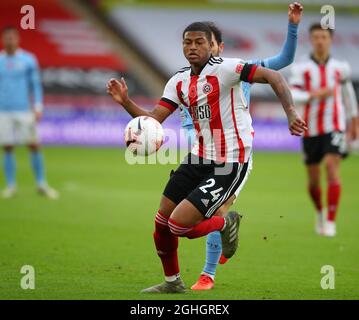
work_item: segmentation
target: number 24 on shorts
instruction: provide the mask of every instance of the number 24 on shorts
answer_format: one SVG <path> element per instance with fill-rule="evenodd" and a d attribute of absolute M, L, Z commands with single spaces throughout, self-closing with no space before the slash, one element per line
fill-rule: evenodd
<path fill-rule="evenodd" d="M 206 181 L 207 184 L 204 185 L 198 188 L 205 194 L 207 194 L 208 190 L 206 189 L 211 188 L 215 185 L 215 179 L 211 178 Z M 214 202 L 219 199 L 220 195 L 220 193 L 223 189 L 223 187 L 220 187 L 220 188 L 213 190 L 208 193 L 210 193 L 212 197 L 211 201 Z"/>

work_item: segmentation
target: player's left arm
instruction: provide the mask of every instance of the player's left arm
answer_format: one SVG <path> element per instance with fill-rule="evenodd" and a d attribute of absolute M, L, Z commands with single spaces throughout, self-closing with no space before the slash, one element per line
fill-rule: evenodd
<path fill-rule="evenodd" d="M 41 119 L 43 108 L 43 93 L 40 74 L 39 67 L 37 60 L 34 56 L 33 56 L 31 60 L 29 73 L 30 84 L 32 92 L 33 100 L 33 108 L 35 115 L 36 121 L 39 121 Z"/>
<path fill-rule="evenodd" d="M 295 55 L 297 46 L 298 30 L 298 26 L 302 18 L 303 10 L 303 6 L 297 2 L 289 4 L 288 13 L 288 28 L 286 40 L 279 54 L 275 55 L 275 56 L 258 61 L 261 66 L 275 70 L 279 70 L 286 67 L 291 64 L 294 60 Z"/>
<path fill-rule="evenodd" d="M 359 136 L 359 126 L 358 105 L 357 100 L 353 85 L 350 78 L 350 66 L 346 63 L 345 63 L 342 71 L 343 77 L 341 85 L 344 103 L 345 109 L 347 114 L 346 117 L 349 121 L 349 125 L 348 129 L 351 139 L 356 140 Z"/>
<path fill-rule="evenodd" d="M 295 106 L 290 89 L 285 79 L 279 72 L 261 67 L 251 64 L 246 64 L 243 68 L 240 76 L 240 80 L 252 83 L 266 83 L 270 84 L 275 93 L 279 99 L 287 116 L 288 120 L 289 129 L 292 135 L 301 136 L 307 128 L 305 121 L 300 117 L 295 108 Z"/>

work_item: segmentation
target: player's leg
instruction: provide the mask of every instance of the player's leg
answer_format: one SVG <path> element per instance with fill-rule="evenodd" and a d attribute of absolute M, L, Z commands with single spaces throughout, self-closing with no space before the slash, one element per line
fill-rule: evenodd
<path fill-rule="evenodd" d="M 165 277 L 165 281 L 157 285 L 142 290 L 142 292 L 149 293 L 181 293 L 185 292 L 185 287 L 180 277 L 180 273 L 177 250 L 178 248 L 178 237 L 171 232 L 168 223 L 169 218 L 175 208 L 188 194 L 195 186 L 197 182 L 189 165 L 185 164 L 181 164 L 179 168 L 174 172 L 172 171 L 168 182 L 163 193 L 158 211 L 155 217 L 155 230 L 153 235 L 157 253 L 161 261 Z M 188 164 L 188 157 L 183 161 Z"/>
<path fill-rule="evenodd" d="M 168 222 L 169 217 L 177 204 L 165 196 L 162 196 L 159 209 L 155 218 L 155 230 L 153 235 L 157 253 L 161 261 L 165 277 L 165 281 L 157 285 L 142 290 L 143 293 L 185 293 L 185 286 L 180 277 L 177 249 L 178 249 L 178 237 L 172 233 L 169 227 Z"/>
<path fill-rule="evenodd" d="M 156 230 L 163 235 L 170 228 L 172 234 L 177 237 L 178 236 L 193 238 L 199 237 L 205 235 L 214 230 L 221 230 L 226 226 L 222 236 L 222 241 L 227 245 L 225 253 L 228 255 L 234 253 L 237 246 L 237 233 L 238 225 L 236 222 L 236 217 L 230 216 L 225 218 L 217 216 L 210 218 L 218 207 L 231 195 L 230 191 L 239 185 L 242 181 L 246 171 L 246 165 L 242 165 L 239 170 L 239 165 L 236 166 L 236 170 L 230 179 L 223 178 L 229 186 L 224 185 L 225 188 L 220 188 L 224 194 L 213 192 L 219 190 L 211 190 L 210 194 L 215 195 L 216 199 L 221 198 L 209 207 L 209 202 L 203 201 L 204 208 L 201 212 L 193 203 L 198 196 L 199 189 L 207 186 L 205 181 L 199 182 L 203 175 L 206 176 L 213 171 L 213 167 L 182 164 L 171 177 L 165 189 L 163 200 L 172 203 L 172 207 L 166 210 L 166 207 L 160 206 L 165 213 L 159 212 L 156 216 Z M 169 293 L 174 292 L 184 292 L 184 288 L 177 288 L 183 284 L 175 273 L 174 276 L 175 280 L 167 278 L 165 282 L 141 291 L 144 292 Z M 162 257 L 161 242 L 155 238 L 156 246 L 163 264 L 165 271 L 164 260 Z M 177 258 L 177 242 L 172 248 L 176 254 L 172 255 L 171 262 L 174 266 L 174 261 L 178 261 Z M 168 219 L 169 212 L 177 202 L 178 204 L 175 208 Z M 195 190 L 188 197 L 192 202 L 187 199 L 183 200 L 191 190 Z M 204 221 L 204 215 L 207 215 L 208 221 Z M 169 273 L 165 277 L 172 277 Z M 162 227 L 157 225 L 162 223 Z"/>
<path fill-rule="evenodd" d="M 193 290 L 208 290 L 213 288 L 216 271 L 218 263 L 224 264 L 229 260 L 223 256 L 222 251 L 222 244 L 221 235 L 219 231 L 215 231 L 207 234 L 206 245 L 206 253 L 205 264 L 198 280 L 191 288 Z M 236 195 L 232 195 L 215 213 L 216 216 L 225 216 L 229 211 L 230 207 L 233 203 Z"/>
<path fill-rule="evenodd" d="M 205 265 L 201 274 L 198 280 L 191 288 L 194 290 L 207 290 L 213 288 L 216 270 L 218 263 L 225 264 L 228 260 L 222 253 L 222 244 L 220 234 L 218 231 L 210 233 L 207 237 L 206 246 L 206 260 Z M 221 215 L 223 216 L 228 213 L 230 208 L 236 201 L 238 197 L 241 190 L 245 183 L 244 181 L 241 186 L 241 187 L 236 190 L 234 194 L 216 211 L 216 215 Z M 253 167 L 253 156 L 251 155 L 249 159 L 247 172 L 245 180 L 246 181 Z"/>
<path fill-rule="evenodd" d="M 306 166 L 308 179 L 308 190 L 309 194 L 314 206 L 318 213 L 321 213 L 323 208 L 322 201 L 322 194 L 320 180 L 320 165 L 319 163 L 317 164 L 310 164 Z"/>
<path fill-rule="evenodd" d="M 0 144 L 3 148 L 3 168 L 6 184 L 6 186 L 2 193 L 2 197 L 7 198 L 13 197 L 16 193 L 16 162 L 14 152 L 14 145 L 15 141 L 14 132 L 14 121 L 13 116 L 11 112 L 2 112 L 0 115 Z"/>
<path fill-rule="evenodd" d="M 327 180 L 327 203 L 328 209 L 327 222 L 325 228 L 325 236 L 336 236 L 336 227 L 335 223 L 340 197 L 341 192 L 340 169 L 341 155 L 337 154 L 327 154 L 324 158 Z"/>
<path fill-rule="evenodd" d="M 214 287 L 214 283 L 216 271 L 218 263 L 225 264 L 228 260 L 222 253 L 222 246 L 221 235 L 219 231 L 216 231 L 208 234 L 206 241 L 206 258 L 204 267 L 199 278 L 195 284 L 190 288 L 193 290 L 209 290 Z M 253 161 L 251 156 L 248 163 L 248 167 L 246 177 L 244 182 L 226 202 L 217 210 L 215 215 L 223 216 L 227 214 L 230 208 L 236 201 L 243 186 L 248 178 L 253 166 Z"/>
<path fill-rule="evenodd" d="M 50 187 L 47 182 L 45 174 L 45 168 L 44 159 L 41 150 L 40 146 L 35 118 L 32 112 L 25 112 L 16 114 L 16 129 L 17 139 L 18 143 L 27 145 L 29 149 L 30 155 L 30 161 L 36 182 L 37 188 L 39 193 L 51 199 L 57 199 L 59 195 L 57 191 Z"/>
<path fill-rule="evenodd" d="M 185 198 L 173 211 L 168 221 L 169 226 L 172 233 L 180 237 L 186 237 L 190 239 L 193 239 L 205 236 L 214 231 L 221 231 L 222 248 L 224 256 L 228 258 L 233 256 L 238 246 L 239 215 L 235 213 L 226 215 L 225 217 L 212 215 L 214 213 L 202 208 L 198 210 L 198 199 L 193 195 L 197 193 L 195 189 L 186 200 Z"/>
<path fill-rule="evenodd" d="M 51 199 L 58 199 L 59 193 L 54 189 L 48 185 L 45 173 L 45 168 L 44 159 L 39 143 L 32 143 L 28 145 L 30 156 L 30 160 L 36 183 L 39 194 L 43 195 Z"/>
<path fill-rule="evenodd" d="M 6 187 L 3 191 L 2 194 L 3 198 L 10 198 L 16 195 L 16 163 L 15 156 L 13 150 L 14 150 L 13 146 L 7 145 L 3 147 L 4 153 L 3 166 L 5 177 L 6 183 Z"/>
<path fill-rule="evenodd" d="M 238 237 L 239 215 L 234 213 L 230 215 L 229 214 L 224 218 L 215 214 L 218 209 L 224 203 L 232 196 L 237 188 L 244 184 L 248 168 L 248 163 L 240 164 L 236 162 L 231 164 L 213 164 L 210 166 L 204 166 L 206 172 L 202 181 L 198 185 L 174 210 L 169 220 L 169 225 L 173 233 L 179 236 L 192 239 L 204 236 L 214 231 L 221 231 L 222 245 L 223 254 L 228 258 L 234 254 L 238 245 Z"/>
<path fill-rule="evenodd" d="M 155 220 L 155 230 L 153 235 L 157 253 L 161 260 L 165 276 L 165 280 L 170 282 L 175 280 L 179 278 L 179 269 L 177 252 L 178 246 L 178 238 L 172 234 L 168 225 L 168 220 L 172 212 L 176 206 L 174 202 L 165 196 L 162 196 L 159 209 L 156 215 Z"/>
<path fill-rule="evenodd" d="M 36 183 L 39 188 L 46 185 L 45 174 L 44 161 L 43 156 L 40 150 L 40 146 L 38 144 L 34 143 L 28 146 L 30 153 L 31 166 L 35 177 Z"/>
<path fill-rule="evenodd" d="M 228 234 L 227 238 L 229 239 L 229 231 L 236 233 L 235 222 L 235 218 L 231 217 L 225 220 L 223 217 L 213 217 L 210 219 L 203 221 L 203 217 L 195 214 L 194 219 L 190 219 L 189 215 L 184 219 L 176 214 L 171 216 L 170 220 L 164 215 L 159 212 L 156 216 L 156 229 L 154 236 L 156 246 L 158 254 L 161 259 L 165 275 L 165 281 L 157 285 L 142 290 L 143 293 L 185 293 L 185 287 L 183 282 L 180 277 L 179 271 L 177 251 L 178 245 L 178 236 L 185 236 L 191 238 L 193 238 L 205 235 L 214 230 L 219 230 L 223 229 L 226 223 Z M 190 210 L 193 214 L 197 210 L 193 205 L 186 200 L 184 200 L 178 213 L 185 212 L 181 210 Z M 202 221 L 194 226 L 195 221 Z M 180 220 L 184 224 L 178 224 Z M 213 223 L 208 223 L 209 221 Z"/>
<path fill-rule="evenodd" d="M 336 226 L 335 221 L 341 192 L 340 169 L 340 164 L 341 160 L 345 155 L 347 148 L 345 133 L 340 131 L 336 131 L 325 135 L 324 141 L 324 162 L 326 171 L 327 183 L 327 198 L 328 212 L 327 221 L 325 225 L 324 231 L 324 235 L 329 236 L 336 236 Z"/>
<path fill-rule="evenodd" d="M 322 198 L 322 193 L 320 181 L 320 164 L 310 164 L 306 166 L 307 170 L 308 180 L 308 191 L 313 204 L 316 210 L 316 218 L 315 229 L 316 233 L 322 235 L 323 233 L 325 221 L 325 215 L 323 211 Z"/>
<path fill-rule="evenodd" d="M 316 215 L 315 230 L 319 235 L 323 234 L 324 227 L 325 217 L 323 210 L 322 199 L 322 194 L 320 180 L 320 164 L 322 160 L 324 155 L 324 150 L 323 139 L 322 135 L 317 137 L 309 137 L 303 139 L 303 145 L 304 157 L 306 168 L 308 180 L 307 189 L 311 200 L 316 210 Z"/>
<path fill-rule="evenodd" d="M 225 224 L 225 218 L 220 216 L 214 216 L 210 218 L 205 219 L 201 211 L 198 210 L 191 202 L 185 199 L 174 209 L 169 219 L 169 225 L 172 232 L 177 235 L 182 237 L 186 237 L 190 239 L 198 238 L 206 235 L 214 231 L 220 231 L 224 228 Z"/>

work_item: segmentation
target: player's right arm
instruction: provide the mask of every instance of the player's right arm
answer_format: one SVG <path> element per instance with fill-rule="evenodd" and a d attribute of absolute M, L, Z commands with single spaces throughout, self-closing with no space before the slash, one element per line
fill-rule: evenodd
<path fill-rule="evenodd" d="M 359 118 L 358 105 L 353 85 L 351 81 L 351 69 L 348 63 L 343 63 L 341 85 L 346 115 L 346 117 L 349 121 L 348 131 L 352 140 L 356 140 L 359 136 Z"/>
<path fill-rule="evenodd" d="M 34 112 L 36 121 L 40 120 L 42 116 L 43 106 L 43 93 L 40 74 L 39 68 L 37 60 L 35 56 L 31 56 L 30 60 L 29 77 L 29 81 L 31 88 L 34 102 L 33 107 Z"/>
<path fill-rule="evenodd" d="M 121 80 L 112 79 L 108 82 L 107 87 L 107 91 L 110 96 L 118 103 L 122 105 L 127 112 L 134 118 L 140 116 L 148 116 L 154 118 L 161 123 L 174 111 L 163 105 L 162 100 L 150 111 L 145 110 L 136 104 L 128 95 L 128 88 L 124 78 L 119 79 Z"/>
<path fill-rule="evenodd" d="M 308 129 L 305 122 L 300 116 L 297 112 L 295 106 L 289 87 L 285 79 L 279 72 L 265 68 L 247 64 L 243 68 L 241 75 L 241 80 L 246 81 L 252 83 L 266 83 L 270 84 L 273 90 L 279 99 L 287 116 L 289 129 L 292 135 L 296 135 L 299 136 L 303 134 L 305 130 L 309 130 Z"/>

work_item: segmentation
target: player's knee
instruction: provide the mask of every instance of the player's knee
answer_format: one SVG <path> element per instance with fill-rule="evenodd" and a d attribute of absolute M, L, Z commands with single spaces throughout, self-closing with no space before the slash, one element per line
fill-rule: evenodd
<path fill-rule="evenodd" d="M 318 188 L 320 185 L 320 176 L 317 174 L 312 173 L 310 174 L 309 175 L 309 187 L 312 188 Z"/>
<path fill-rule="evenodd" d="M 7 145 L 3 147 L 3 150 L 6 152 L 12 152 L 14 148 L 13 146 Z"/>
<path fill-rule="evenodd" d="M 174 202 L 167 198 L 168 197 L 163 196 L 161 200 L 159 208 L 159 213 L 160 211 L 162 215 L 168 218 L 172 213 L 176 205 Z"/>
<path fill-rule="evenodd" d="M 169 218 L 171 214 L 171 210 L 170 210 L 164 206 L 162 206 L 160 205 L 158 212 L 160 212 L 162 216 L 166 217 L 167 219 Z"/>
<path fill-rule="evenodd" d="M 340 182 L 339 175 L 339 169 L 337 165 L 335 164 L 329 163 L 328 162 L 326 166 L 327 176 L 327 182 L 331 184 L 338 183 Z"/>
<path fill-rule="evenodd" d="M 32 152 L 36 152 L 40 150 L 40 145 L 36 144 L 31 144 L 29 145 L 28 146 L 29 150 L 34 151 Z"/>
<path fill-rule="evenodd" d="M 335 172 L 330 172 L 332 173 L 328 173 L 327 178 L 327 183 L 330 184 L 340 184 L 340 181 L 339 174 Z"/>
<path fill-rule="evenodd" d="M 232 204 L 234 203 L 235 197 L 233 194 L 221 207 L 216 210 L 215 215 L 218 216 L 224 216 L 229 210 Z"/>
<path fill-rule="evenodd" d="M 316 179 L 314 180 L 310 180 L 309 183 L 309 189 L 316 189 L 320 187 L 320 180 Z"/>
<path fill-rule="evenodd" d="M 191 231 L 192 227 L 186 227 L 178 223 L 178 221 L 177 221 L 171 217 L 170 217 L 168 221 L 168 225 L 170 230 L 173 235 L 180 237 L 187 237 L 188 233 Z"/>
<path fill-rule="evenodd" d="M 216 210 L 215 215 L 218 216 L 224 216 L 228 210 L 228 207 L 230 207 L 225 204 L 224 203 L 221 207 Z"/>

